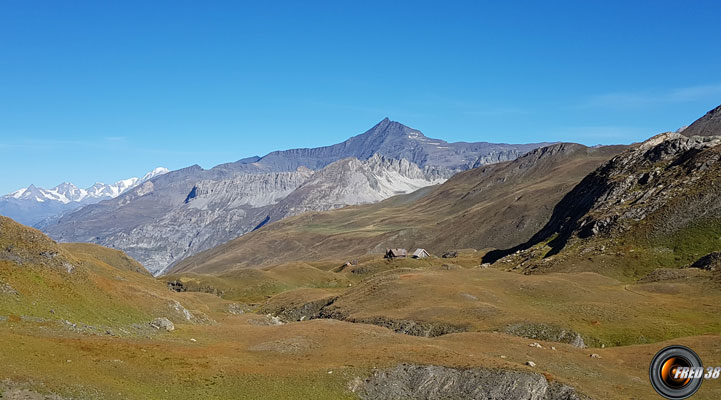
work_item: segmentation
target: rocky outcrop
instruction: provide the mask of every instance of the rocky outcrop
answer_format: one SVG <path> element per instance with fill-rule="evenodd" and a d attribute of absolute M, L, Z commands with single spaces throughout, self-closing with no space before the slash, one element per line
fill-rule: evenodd
<path fill-rule="evenodd" d="M 0 294 L 5 295 L 18 295 L 19 293 L 10 285 L 4 282 L 0 281 Z"/>
<path fill-rule="evenodd" d="M 408 319 L 389 318 L 384 316 L 364 317 L 358 317 L 351 315 L 345 310 L 335 304 L 339 297 L 331 296 L 310 301 L 297 303 L 292 301 L 267 303 L 259 309 L 259 313 L 268 313 L 279 318 L 285 322 L 294 322 L 313 319 L 332 319 L 354 323 L 370 324 L 383 327 L 402 334 L 424 337 L 435 337 L 451 333 L 466 332 L 469 327 L 438 322 L 421 321 Z"/>
<path fill-rule="evenodd" d="M 0 397 L 4 400 L 69 400 L 70 398 L 65 397 L 49 392 L 46 387 L 42 392 L 37 392 L 37 383 L 31 381 L 29 382 L 19 382 L 8 379 L 0 380 Z"/>
<path fill-rule="evenodd" d="M 345 316 L 341 313 L 336 313 L 332 312 L 326 313 L 322 312 L 318 318 L 327 318 L 341 320 L 346 322 L 367 324 L 374 325 L 386 328 L 396 333 L 422 337 L 436 337 L 447 334 L 465 332 L 469 330 L 466 326 L 454 325 L 446 323 L 421 321 L 406 319 L 399 319 L 382 316 L 360 318 L 356 317 Z"/>
<path fill-rule="evenodd" d="M 279 304 L 266 304 L 261 307 L 258 312 L 263 313 L 271 314 L 280 318 L 285 322 L 293 322 L 320 318 L 321 312 L 323 308 L 333 303 L 338 298 L 334 296 L 317 299 L 297 304 L 293 302 L 283 302 Z"/>
<path fill-rule="evenodd" d="M 479 156 L 473 164 L 471 168 L 476 168 L 485 165 L 497 163 L 507 161 L 513 160 L 523 155 L 525 151 L 510 149 L 506 150 L 493 150 L 486 154 Z"/>
<path fill-rule="evenodd" d="M 700 154 L 721 144 L 721 139 L 714 137 L 687 137 L 674 133 L 668 133 L 653 138 L 631 151 L 626 152 L 614 158 L 585 179 L 559 203 L 556 209 L 560 212 L 553 217 L 549 225 L 541 232 L 541 236 L 547 237 L 556 232 L 563 236 L 576 235 L 582 238 L 627 230 L 630 225 L 645 218 L 667 204 L 673 198 L 686 195 L 689 188 L 697 183 L 709 165 L 708 161 L 715 163 L 718 159 L 701 161 Z"/>
<path fill-rule="evenodd" d="M 687 267 L 690 268 L 696 268 L 705 270 L 710 271 L 721 271 L 721 252 L 712 252 L 702 257 Z"/>
<path fill-rule="evenodd" d="M 174 325 L 168 318 L 164 317 L 159 317 L 150 322 L 150 326 L 158 330 L 161 330 L 169 332 L 173 331 L 175 329 Z"/>
<path fill-rule="evenodd" d="M 8 261 L 24 269 L 28 265 L 35 265 L 50 268 L 65 273 L 72 274 L 82 270 L 78 266 L 80 261 L 64 250 L 55 242 L 37 230 L 19 224 L 9 218 L 0 216 L 0 261 Z"/>
<path fill-rule="evenodd" d="M 543 323 L 520 322 L 507 326 L 504 330 L 505 333 L 528 338 L 546 341 L 550 341 L 569 344 L 575 347 L 582 348 L 586 347 L 582 336 L 576 332 L 555 325 Z"/>
<path fill-rule="evenodd" d="M 364 400 L 406 399 L 411 400 L 447 399 L 510 400 L 578 400 L 589 398 L 579 393 L 572 387 L 555 381 L 549 382 L 544 375 L 525 371 L 504 369 L 471 368 L 463 369 L 432 365 L 402 364 L 394 368 L 379 370 L 365 380 L 357 379 L 349 384 L 350 390 Z"/>

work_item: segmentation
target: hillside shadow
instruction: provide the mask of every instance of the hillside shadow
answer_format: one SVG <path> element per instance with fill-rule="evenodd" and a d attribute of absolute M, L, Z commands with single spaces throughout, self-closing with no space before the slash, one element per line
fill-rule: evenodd
<path fill-rule="evenodd" d="M 601 178 L 602 174 L 594 173 L 587 176 L 557 203 L 548 222 L 530 239 L 526 242 L 511 248 L 492 250 L 482 257 L 482 263 L 493 263 L 504 257 L 519 251 L 528 249 L 556 235 L 558 235 L 546 244 L 552 249 L 544 257 L 549 257 L 557 254 L 565 247 L 575 230 L 579 228 L 579 220 L 590 211 L 596 201 L 605 190 L 606 186 Z"/>

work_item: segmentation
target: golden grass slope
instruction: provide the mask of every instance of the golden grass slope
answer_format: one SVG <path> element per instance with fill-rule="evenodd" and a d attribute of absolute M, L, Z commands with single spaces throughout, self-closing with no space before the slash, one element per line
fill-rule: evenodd
<path fill-rule="evenodd" d="M 357 399 L 354 388 L 377 369 L 394 367 L 401 363 L 427 364 L 461 368 L 499 368 L 541 373 L 547 378 L 567 384 L 596 399 L 657 399 L 647 380 L 648 364 L 654 353 L 668 343 L 690 345 L 708 365 L 721 365 L 719 292 L 702 270 L 697 274 L 629 285 L 594 273 L 527 275 L 476 267 L 484 252 L 462 251 L 457 259 L 385 260 L 372 256 L 360 259 L 357 265 L 342 267 L 336 262 L 294 263 L 235 271 L 237 277 L 211 276 L 229 287 L 238 298 L 263 300 L 262 312 L 252 312 L 253 305 L 232 303 L 207 293 L 174 293 L 163 282 L 133 270 L 121 254 L 93 246 L 57 245 L 37 231 L 0 218 L 0 280 L 3 288 L 0 298 L 0 393 L 4 398 L 50 395 L 67 399 L 298 399 Z M 296 306 L 330 296 L 338 298 L 333 304 L 352 317 L 404 318 L 433 323 L 451 323 L 467 326 L 469 331 L 428 338 L 396 333 L 380 326 L 329 319 L 317 319 L 279 324 L 264 311 L 281 306 Z M 504 326 L 520 321 L 551 323 L 575 329 L 589 339 L 593 349 L 505 334 Z M 160 332 L 147 327 L 147 321 L 156 316 L 168 316 L 177 323 L 174 332 Z M 721 387 L 715 381 L 705 383 L 695 398 L 714 399 L 721 397 Z M 215 322 L 187 321 L 174 307 L 177 302 Z M 524 365 L 533 360 L 535 369 Z M 542 348 L 528 346 L 537 341 Z"/>
<path fill-rule="evenodd" d="M 378 326 L 324 319 L 275 325 L 265 314 L 246 313 L 239 315 L 224 312 L 218 297 L 207 295 L 200 297 L 209 304 L 208 315 L 218 322 L 210 325 L 182 324 L 174 332 L 150 336 L 109 336 L 42 328 L 44 324 L 26 320 L 0 322 L 0 339 L 5 346 L 0 355 L 0 380 L 41 393 L 55 393 L 68 398 L 149 399 L 294 399 L 299 398 L 332 399 L 357 398 L 351 389 L 376 369 L 407 363 L 439 365 L 461 368 L 500 368 L 542 373 L 550 379 L 569 384 L 595 399 L 657 399 L 647 379 L 648 364 L 656 351 L 668 344 L 687 344 L 697 351 L 708 366 L 721 364 L 721 337 L 703 332 L 718 332 L 718 292 L 710 291 L 701 280 L 673 281 L 628 286 L 609 278 L 590 273 L 523 276 L 491 269 L 439 268 L 434 266 L 415 270 L 405 268 L 376 274 L 342 291 L 336 288 L 333 293 L 342 295 L 338 303 L 355 315 L 400 317 L 466 323 L 482 331 L 457 333 L 429 338 L 398 334 Z M 607 348 L 580 349 L 566 344 L 523 338 L 494 331 L 494 327 L 521 320 L 551 322 L 573 327 L 587 335 L 595 335 Z M 287 302 L 291 299 L 318 299 L 326 288 L 285 292 L 268 302 Z M 711 381 L 704 384 L 695 398 L 714 399 L 721 396 L 719 382 Z M 524 365 L 529 360 L 536 364 L 535 369 Z M 528 346 L 536 341 L 542 348 Z"/>
<path fill-rule="evenodd" d="M 121 251 L 90 243 L 59 243 L 60 247 L 67 250 L 77 258 L 82 258 L 90 262 L 101 262 L 113 268 L 131 271 L 150 276 L 150 273 L 138 262 Z"/>
<path fill-rule="evenodd" d="M 155 280 L 144 270 L 136 271 L 142 266 L 120 252 L 98 246 L 81 244 L 59 245 L 37 230 L 16 223 L 8 218 L 0 217 L 0 288 L 0 315 L 9 320 L 24 321 L 35 321 L 56 329 L 83 330 L 95 333 L 125 335 L 146 334 L 149 322 L 155 317 L 167 317 L 178 322 L 187 321 L 181 302 L 193 307 L 206 308 L 189 298 L 185 299 L 167 289 L 165 284 Z"/>

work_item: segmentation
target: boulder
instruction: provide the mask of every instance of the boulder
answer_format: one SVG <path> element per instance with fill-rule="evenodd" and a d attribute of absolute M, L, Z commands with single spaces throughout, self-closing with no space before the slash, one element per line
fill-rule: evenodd
<path fill-rule="evenodd" d="M 164 330 L 169 332 L 174 330 L 175 328 L 173 323 L 168 318 L 164 317 L 158 317 L 160 318 L 155 318 L 150 324 L 150 326 L 156 329 L 160 330 Z"/>
<path fill-rule="evenodd" d="M 1 281 L 0 282 L 0 294 L 14 295 L 18 295 L 18 292 L 10 285 Z"/>
<path fill-rule="evenodd" d="M 710 271 L 714 271 L 721 268 L 721 252 L 712 252 L 702 257 L 689 266 L 689 268 L 695 268 L 702 269 Z"/>

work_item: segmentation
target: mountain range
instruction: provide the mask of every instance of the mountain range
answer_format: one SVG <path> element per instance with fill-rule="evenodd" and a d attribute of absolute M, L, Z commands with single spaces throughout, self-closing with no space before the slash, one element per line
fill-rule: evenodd
<path fill-rule="evenodd" d="M 721 106 L 679 132 L 667 132 L 630 145 L 588 147 L 573 143 L 555 143 L 534 148 L 519 157 L 458 172 L 453 165 L 397 158 L 375 152 L 366 158 L 344 157 L 313 169 L 312 156 L 293 161 L 291 151 L 278 162 L 258 158 L 207 170 L 195 166 L 154 177 L 117 196 L 60 217 L 64 226 L 126 248 L 162 268 L 163 276 L 154 277 L 124 252 L 89 243 L 59 243 L 37 230 L 0 216 L 0 341 L 6 345 L 0 355 L 0 398 L 227 398 L 400 399 L 649 399 L 658 397 L 649 383 L 649 362 L 658 351 L 674 343 L 694 348 L 708 365 L 718 365 L 721 319 Z M 383 257 L 387 247 L 426 248 L 425 258 Z M 705 384 L 694 397 L 720 399 L 720 388 Z"/>
<path fill-rule="evenodd" d="M 310 210 L 327 210 L 344 206 L 374 202 L 399 194 L 408 193 L 426 186 L 439 184 L 457 172 L 489 163 L 509 160 L 548 143 L 527 144 L 451 143 L 426 137 L 421 132 L 386 118 L 364 133 L 332 146 L 276 151 L 262 157 L 251 157 L 205 170 L 196 165 L 168 173 L 143 183 L 113 199 L 85 207 L 38 226 L 58 241 L 96 243 L 124 250 L 155 274 L 161 273 L 177 261 L 240 236 L 270 222 Z"/>
<path fill-rule="evenodd" d="M 378 203 L 325 212 L 312 212 L 283 220 L 177 263 L 169 272 L 175 276 L 186 274 L 220 274 L 239 269 L 307 260 L 335 260 L 381 253 L 387 248 L 402 247 L 409 248 L 422 247 L 437 255 L 456 249 L 487 249 L 481 262 L 527 273 L 592 271 L 624 279 L 639 279 L 655 269 L 704 264 L 705 260 L 714 260 L 721 245 L 721 191 L 718 186 L 721 174 L 721 107 L 717 107 L 683 130 L 659 134 L 643 142 L 625 146 L 605 146 L 589 148 L 578 144 L 562 143 L 536 149 L 515 160 L 485 166 L 456 174 L 442 185 L 391 198 Z"/>
<path fill-rule="evenodd" d="M 428 165 L 458 171 L 465 170 L 476 166 L 513 159 L 533 149 L 549 143 L 513 144 L 504 144 L 483 142 L 469 143 L 463 142 L 451 143 L 438 139 L 428 138 L 420 131 L 385 118 L 366 132 L 334 145 L 315 148 L 303 148 L 272 152 L 263 157 L 250 157 L 233 163 L 223 164 L 212 169 L 219 172 L 259 170 L 264 171 L 292 171 L 301 166 L 314 170 L 322 168 L 333 162 L 350 157 L 365 160 L 376 154 L 399 160 L 405 159 L 421 167 Z"/>
<path fill-rule="evenodd" d="M 134 177 L 122 180 L 112 184 L 106 184 L 98 182 L 84 190 L 69 182 L 64 182 L 51 189 L 39 188 L 32 184 L 27 187 L 0 197 L 0 214 L 10 217 L 26 225 L 34 225 L 48 218 L 56 217 L 63 213 L 77 209 L 85 205 L 96 203 L 107 199 L 111 199 L 144 182 L 168 172 L 167 168 L 157 167 L 140 178 Z"/>

